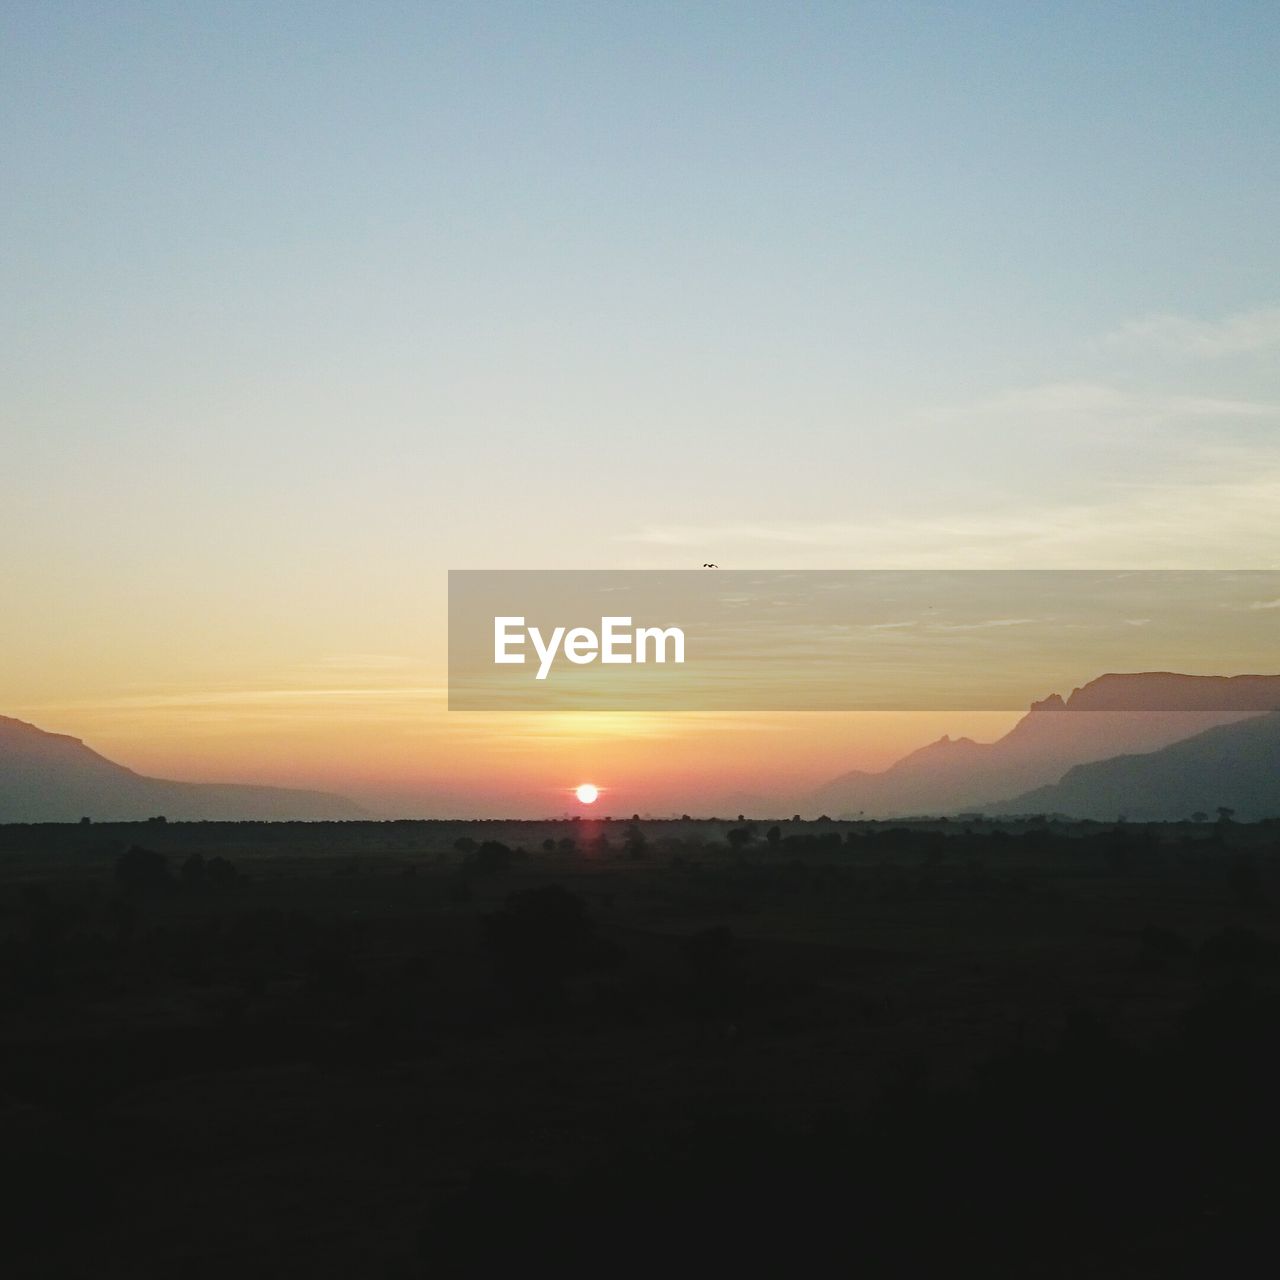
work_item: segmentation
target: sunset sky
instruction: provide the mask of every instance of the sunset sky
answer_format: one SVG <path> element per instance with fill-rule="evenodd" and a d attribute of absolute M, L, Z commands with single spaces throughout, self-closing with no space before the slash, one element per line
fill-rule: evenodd
<path fill-rule="evenodd" d="M 576 782 L 597 781 L 617 811 L 678 812 L 754 792 L 793 794 L 852 767 L 878 767 L 943 733 L 997 737 L 1015 713 L 603 715 L 447 712 L 445 574 L 451 568 L 1057 568 L 1280 568 L 1280 10 L 1273 3 L 849 4 L 8 4 L 0 17 L 0 263 L 4 346 L 0 352 L 0 712 L 79 737 L 120 763 L 163 776 L 319 785 L 404 815 L 560 812 Z M 1064 671 L 1058 693 L 1100 673 Z"/>

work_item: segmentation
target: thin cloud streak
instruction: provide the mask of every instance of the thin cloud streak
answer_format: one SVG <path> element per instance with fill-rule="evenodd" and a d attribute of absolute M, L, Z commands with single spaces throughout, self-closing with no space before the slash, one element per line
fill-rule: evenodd
<path fill-rule="evenodd" d="M 763 569 L 779 562 L 795 569 L 800 555 L 809 567 L 912 568 L 1209 568 L 1274 568 L 1280 566 L 1280 527 L 1274 517 L 1280 505 L 1280 469 L 1243 481 L 1177 482 L 1122 490 L 1110 501 L 963 513 L 948 516 L 899 517 L 865 522 L 733 522 L 714 525 L 654 524 L 639 530 L 624 540 L 654 548 L 685 549 L 715 545 L 723 561 Z"/>
<path fill-rule="evenodd" d="M 1106 383 L 1087 381 L 1062 381 L 1010 389 L 972 403 L 931 409 L 922 416 L 941 422 L 978 417 L 1069 417 L 1078 428 L 1091 422 L 1106 423 L 1122 422 L 1156 425 L 1182 420 L 1218 417 L 1241 418 L 1262 418 L 1280 416 L 1280 404 L 1238 398 L 1125 390 Z"/>
<path fill-rule="evenodd" d="M 1172 313 L 1160 313 L 1132 320 L 1100 338 L 1100 345 L 1113 348 L 1154 351 L 1159 354 L 1207 359 L 1280 350 L 1280 307 L 1269 306 L 1235 313 L 1216 321 L 1207 321 Z"/>
<path fill-rule="evenodd" d="M 235 706 L 251 707 L 302 701 L 321 703 L 325 701 L 404 700 L 419 698 L 446 699 L 448 691 L 446 686 L 407 686 L 391 688 L 295 688 L 256 690 L 201 691 L 182 693 L 147 694 L 31 704 L 25 710 L 108 710 Z"/>
<path fill-rule="evenodd" d="M 1030 624 L 1037 620 L 1029 618 L 1002 618 L 986 620 L 970 623 L 959 623 L 951 624 L 935 623 L 929 624 L 930 629 L 945 632 L 960 632 L 1004 628 Z"/>

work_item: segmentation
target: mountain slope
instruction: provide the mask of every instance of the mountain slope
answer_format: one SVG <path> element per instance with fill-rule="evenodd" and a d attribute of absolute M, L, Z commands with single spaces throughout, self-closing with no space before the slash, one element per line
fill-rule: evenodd
<path fill-rule="evenodd" d="M 103 821 L 133 821 L 161 814 L 171 819 L 270 820 L 318 820 L 359 818 L 367 815 L 354 802 L 327 793 L 271 787 L 176 782 L 144 776 L 104 758 L 71 736 L 48 733 L 20 720 L 0 716 L 0 822 L 75 821 L 84 816 Z"/>
<path fill-rule="evenodd" d="M 903 758 L 887 770 L 876 774 L 856 771 L 837 777 L 814 794 L 809 804 L 835 816 L 860 813 L 873 817 L 952 813 L 1058 781 L 1072 766 L 1124 754 L 1151 752 L 1210 728 L 1280 708 L 1280 676 L 1211 677 L 1153 672 L 1105 675 L 1077 689 L 1066 700 L 1055 694 L 1033 706 L 1005 737 L 991 743 L 945 737 Z"/>
<path fill-rule="evenodd" d="M 1250 822 L 1280 815 L 1280 712 L 1208 730 L 1151 753 L 1124 755 L 1072 768 L 1059 783 L 1035 789 L 1009 801 L 987 807 L 992 813 L 1058 813 L 1080 818 L 1113 820 L 1122 815 L 1134 821 L 1169 821 L 1182 819 L 1197 811 L 1212 815 L 1220 805 L 1234 810 L 1237 819 Z"/>

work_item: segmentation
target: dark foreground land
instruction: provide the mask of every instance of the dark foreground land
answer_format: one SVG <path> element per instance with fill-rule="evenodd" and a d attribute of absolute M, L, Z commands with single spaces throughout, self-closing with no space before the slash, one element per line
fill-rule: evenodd
<path fill-rule="evenodd" d="M 10 1277 L 408 1277 L 537 1272 L 1048 1276 L 1236 1275 L 1269 1273 L 1280 1170 L 1280 824 L 1133 825 L 784 823 L 584 822 L 549 823 L 166 824 L 0 827 L 0 1142 L 6 1169 L 0 1205 L 0 1265 Z"/>

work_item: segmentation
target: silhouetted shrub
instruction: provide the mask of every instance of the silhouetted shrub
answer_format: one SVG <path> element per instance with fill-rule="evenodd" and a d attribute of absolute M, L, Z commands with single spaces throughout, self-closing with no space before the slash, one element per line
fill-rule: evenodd
<path fill-rule="evenodd" d="M 116 882 L 120 888 L 128 892 L 146 892 L 166 889 L 173 884 L 167 858 L 162 854 L 134 845 L 116 860 L 114 873 Z"/>
<path fill-rule="evenodd" d="M 485 942 L 504 978 L 520 987 L 555 985 L 565 978 L 610 965 L 617 957 L 615 949 L 598 938 L 583 899 L 558 884 L 512 894 L 502 910 L 484 918 Z"/>
<path fill-rule="evenodd" d="M 642 827 L 638 821 L 634 821 L 628 827 L 624 837 L 624 848 L 628 857 L 633 860 L 639 860 L 645 857 L 648 842 Z"/>
<path fill-rule="evenodd" d="M 800 855 L 823 852 L 832 853 L 842 848 L 843 840 L 838 830 L 819 833 L 805 833 L 789 835 L 782 838 L 778 846 L 782 852 L 795 855 Z"/>
<path fill-rule="evenodd" d="M 493 841 L 484 841 L 468 855 L 466 866 L 474 874 L 492 874 L 507 870 L 517 853 L 501 842 Z"/>
<path fill-rule="evenodd" d="M 208 861 L 205 871 L 205 876 L 210 887 L 217 889 L 225 889 L 237 883 L 240 877 L 238 870 L 233 863 L 221 856 L 216 856 Z"/>

